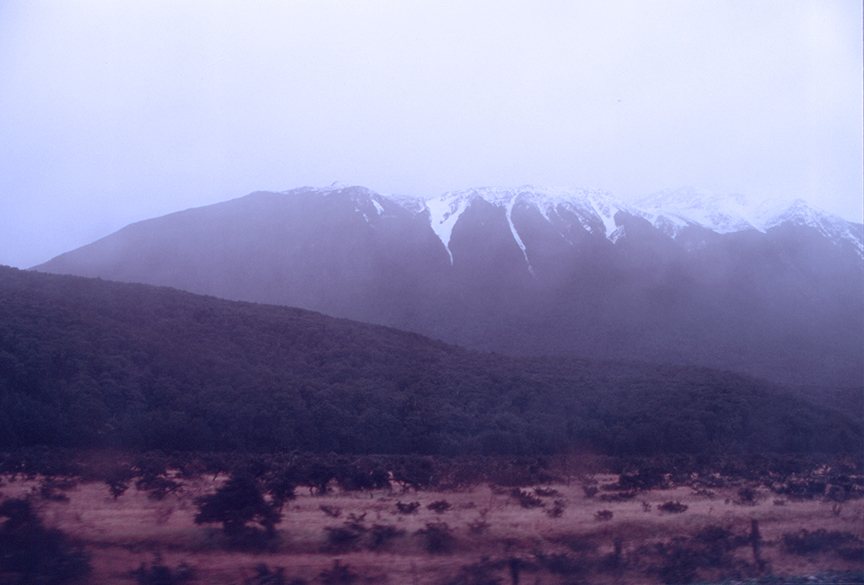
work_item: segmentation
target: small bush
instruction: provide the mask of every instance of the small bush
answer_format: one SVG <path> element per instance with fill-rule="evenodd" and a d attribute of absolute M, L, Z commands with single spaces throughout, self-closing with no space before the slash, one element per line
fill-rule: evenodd
<path fill-rule="evenodd" d="M 397 502 L 396 506 L 399 513 L 407 515 L 416 513 L 420 506 L 420 502 L 413 502 L 406 504 L 401 503 L 403 502 Z"/>
<path fill-rule="evenodd" d="M 341 527 L 326 527 L 327 537 L 327 548 L 332 551 L 341 552 L 357 549 L 360 540 L 368 529 L 357 523 L 347 523 Z"/>
<path fill-rule="evenodd" d="M 613 512 L 609 510 L 602 510 L 595 513 L 595 519 L 598 521 L 610 521 L 613 517 Z"/>
<path fill-rule="evenodd" d="M 427 509 L 431 510 L 439 514 L 443 513 L 451 508 L 451 504 L 445 500 L 441 500 L 432 503 L 427 506 Z"/>
<path fill-rule="evenodd" d="M 661 512 L 668 513 L 681 513 L 685 512 L 688 508 L 688 506 L 679 502 L 668 501 L 663 504 L 659 505 L 658 508 Z"/>
<path fill-rule="evenodd" d="M 567 504 L 565 500 L 558 499 L 554 501 L 552 509 L 547 510 L 547 514 L 552 518 L 560 518 L 563 514 Z"/>
<path fill-rule="evenodd" d="M 607 494 L 603 494 L 598 498 L 602 501 L 607 502 L 617 502 L 628 501 L 634 499 L 637 494 L 635 491 L 622 491 L 622 492 Z"/>
<path fill-rule="evenodd" d="M 540 498 L 518 488 L 513 488 L 509 494 L 516 499 L 522 508 L 530 509 L 544 506 L 543 502 Z"/>
<path fill-rule="evenodd" d="M 552 497 L 559 496 L 560 492 L 552 488 L 547 488 L 537 487 L 534 491 L 537 496 L 544 497 Z"/>
<path fill-rule="evenodd" d="M 324 505 L 320 505 L 319 509 L 323 512 L 329 517 L 333 518 L 337 518 L 341 516 L 341 511 L 342 513 L 342 509 L 334 506 Z"/>

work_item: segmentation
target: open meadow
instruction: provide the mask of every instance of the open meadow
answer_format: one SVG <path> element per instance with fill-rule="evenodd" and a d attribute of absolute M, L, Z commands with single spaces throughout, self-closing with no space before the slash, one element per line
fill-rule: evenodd
<path fill-rule="evenodd" d="M 471 584 L 668 583 L 714 582 L 772 577 L 777 582 L 810 576 L 810 581 L 859 582 L 864 574 L 864 503 L 861 476 L 840 473 L 826 466 L 812 470 L 806 477 L 749 479 L 693 473 L 685 482 L 646 471 L 633 474 L 588 473 L 533 485 L 506 486 L 487 483 L 422 489 L 392 480 L 389 488 L 346 490 L 333 479 L 324 487 L 297 486 L 281 506 L 281 517 L 272 536 L 250 526 L 242 539 L 228 538 L 220 523 L 195 523 L 201 498 L 215 493 L 228 481 L 227 473 L 182 477 L 175 471 L 166 471 L 160 488 L 130 481 L 113 491 L 106 481 L 10 474 L 1 477 L 0 500 L 28 499 L 47 527 L 59 529 L 88 553 L 92 569 L 85 582 L 96 584 L 133 583 L 284 584 L 390 583 L 418 585 Z"/>

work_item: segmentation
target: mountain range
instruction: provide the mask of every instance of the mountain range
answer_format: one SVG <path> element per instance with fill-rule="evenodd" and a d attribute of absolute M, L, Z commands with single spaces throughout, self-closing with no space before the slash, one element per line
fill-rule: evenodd
<path fill-rule="evenodd" d="M 719 196 L 689 188 L 662 192 L 628 204 L 600 190 L 555 190 L 530 187 L 468 189 L 428 199 L 380 194 L 363 187 L 336 184 L 325 188 L 304 187 L 284 192 L 256 192 L 241 198 L 136 223 L 102 239 L 37 266 L 34 270 L 167 286 L 228 299 L 294 306 L 344 318 L 400 328 L 473 349 L 513 355 L 569 355 L 591 358 L 707 366 L 794 384 L 861 386 L 864 369 L 864 226 L 819 211 L 802 202 L 750 205 L 743 196 Z"/>

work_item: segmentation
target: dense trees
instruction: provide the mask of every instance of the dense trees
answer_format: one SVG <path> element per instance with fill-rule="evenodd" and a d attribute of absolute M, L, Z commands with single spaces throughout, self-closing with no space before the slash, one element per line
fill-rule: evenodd
<path fill-rule="evenodd" d="M 710 370 L 627 363 L 606 363 L 564 358 L 515 358 L 471 352 L 408 333 L 336 319 L 296 309 L 229 302 L 168 289 L 24 272 L 0 267 L 0 450 L 38 445 L 146 450 L 286 452 L 292 450 L 347 453 L 525 455 L 583 449 L 615 455 L 763 451 L 856 452 L 864 436 L 859 416 L 794 397 L 790 391 L 757 380 Z"/>

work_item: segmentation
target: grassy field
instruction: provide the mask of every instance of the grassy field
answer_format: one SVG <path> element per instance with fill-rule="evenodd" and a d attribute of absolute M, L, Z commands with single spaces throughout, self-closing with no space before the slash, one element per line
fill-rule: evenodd
<path fill-rule="evenodd" d="M 214 492 L 227 478 L 223 475 L 181 480 L 181 487 L 159 499 L 132 486 L 115 500 L 105 483 L 4 476 L 0 490 L 1 499 L 30 498 L 47 526 L 59 528 L 87 550 L 93 568 L 88 584 L 131 583 L 286 584 L 385 583 L 417 585 L 603 583 L 618 584 L 714 582 L 772 577 L 776 582 L 831 572 L 844 572 L 841 581 L 859 581 L 864 570 L 864 499 L 795 499 L 773 493 L 761 484 L 723 478 L 696 478 L 688 484 L 637 492 L 614 489 L 619 476 L 593 473 L 569 482 L 516 488 L 482 485 L 458 491 L 385 490 L 346 492 L 335 487 L 322 496 L 303 487 L 284 505 L 276 539 L 257 551 L 242 550 L 228 542 L 219 525 L 195 525 L 196 498 Z"/>

